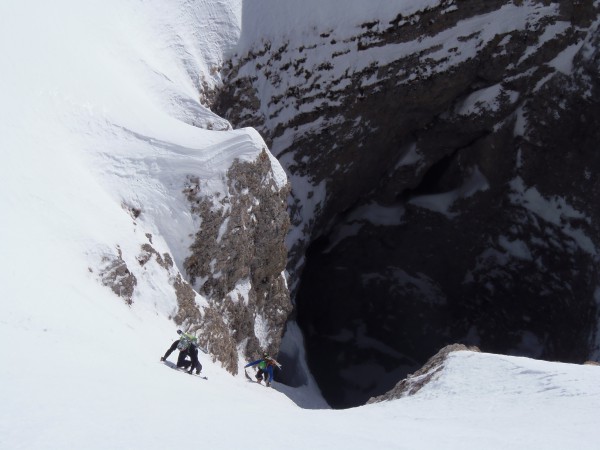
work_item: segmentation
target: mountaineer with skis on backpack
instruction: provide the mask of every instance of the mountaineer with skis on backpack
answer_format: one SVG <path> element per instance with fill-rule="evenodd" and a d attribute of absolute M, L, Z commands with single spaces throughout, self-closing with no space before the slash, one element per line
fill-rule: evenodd
<path fill-rule="evenodd" d="M 273 358 L 269 357 L 267 353 L 263 353 L 263 358 L 252 362 L 248 363 L 244 368 L 250 367 L 258 365 L 258 370 L 255 376 L 259 384 L 265 376 L 265 384 L 268 388 L 273 380 L 274 366 L 281 370 L 281 365 Z"/>
<path fill-rule="evenodd" d="M 189 368 L 188 374 L 192 374 L 194 367 L 198 375 L 203 368 L 198 359 L 198 346 L 197 337 L 191 334 L 186 333 L 181 330 L 177 330 L 177 332 L 180 336 L 179 340 L 175 341 L 160 359 L 163 362 L 167 360 L 171 353 L 177 349 L 180 351 L 177 362 L 177 367 L 185 369 Z M 185 359 L 189 356 L 191 361 Z"/>

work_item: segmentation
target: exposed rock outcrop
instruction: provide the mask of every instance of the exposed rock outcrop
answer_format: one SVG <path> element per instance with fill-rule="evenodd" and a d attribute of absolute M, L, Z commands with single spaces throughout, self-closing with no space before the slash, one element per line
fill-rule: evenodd
<path fill-rule="evenodd" d="M 284 325 L 291 310 L 291 304 L 284 274 L 287 257 L 284 241 L 289 225 L 289 217 L 286 211 L 287 188 L 279 189 L 270 175 L 272 163 L 264 150 L 254 162 L 235 161 L 227 173 L 228 196 L 217 198 L 202 192 L 198 178 L 190 177 L 185 192 L 192 206 L 192 212 L 201 219 L 200 228 L 191 247 L 191 254 L 183 264 L 192 284 L 209 300 L 202 319 L 197 325 L 202 339 L 213 353 L 224 356 L 225 365 L 231 372 L 237 373 L 237 348 L 250 357 L 258 355 L 261 350 L 277 353 Z"/>
<path fill-rule="evenodd" d="M 118 296 L 122 298 L 130 306 L 133 302 L 133 296 L 135 288 L 137 284 L 137 279 L 133 273 L 128 269 L 126 262 L 123 260 L 121 248 L 117 248 L 117 255 L 107 255 L 103 256 L 99 267 L 100 277 L 102 284 L 108 287 Z"/>
<path fill-rule="evenodd" d="M 479 352 L 480 350 L 476 347 L 470 347 L 460 344 L 453 344 L 444 347 L 437 353 L 427 361 L 423 367 L 398 383 L 395 387 L 383 395 L 369 399 L 367 404 L 374 403 L 396 399 L 403 397 L 414 395 L 427 384 L 437 377 L 444 367 L 444 363 L 450 353 L 458 351 L 470 351 Z"/>

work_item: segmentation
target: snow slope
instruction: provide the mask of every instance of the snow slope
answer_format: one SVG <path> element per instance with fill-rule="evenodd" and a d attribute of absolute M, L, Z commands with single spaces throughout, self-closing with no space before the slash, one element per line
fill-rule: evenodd
<path fill-rule="evenodd" d="M 343 411 L 300 409 L 290 398 L 310 407 L 323 407 L 322 400 L 277 384 L 273 390 L 249 383 L 241 376 L 233 377 L 201 354 L 207 381 L 174 371 L 157 362 L 175 337 L 175 325 L 168 319 L 177 303 L 158 270 L 137 268 L 138 288 L 131 307 L 98 282 L 96 268 L 103 257 L 120 252 L 133 271 L 138 247 L 152 234 L 157 251 L 171 251 L 179 267 L 195 225 L 181 194 L 182 175 L 190 171 L 203 175 L 208 189 L 222 190 L 222 175 L 234 157 L 253 159 L 264 143 L 255 130 L 228 130 L 230 124 L 205 109 L 198 100 L 199 85 L 218 83 L 214 69 L 240 37 L 241 2 L 236 0 L 162 1 L 111 0 L 78 2 L 73 0 L 25 3 L 9 0 L 0 4 L 0 53 L 3 57 L 0 90 L 0 212 L 0 434 L 0 449 L 161 449 L 187 446 L 223 449 L 253 446 L 265 435 L 269 445 L 294 449 L 435 448 L 595 448 L 594 421 L 600 406 L 600 369 L 468 353 L 456 354 L 442 377 L 413 398 Z M 137 220 L 130 216 L 127 207 L 143 211 Z M 283 183 L 286 176 L 279 170 L 277 177 Z"/>
<path fill-rule="evenodd" d="M 2 324 L 0 340 L 17 344 L 3 347 L 2 358 L 6 363 L 1 368 L 0 448 L 13 449 L 156 449 L 192 447 L 227 449 L 254 446 L 265 438 L 269 446 L 293 449 L 372 449 L 536 449 L 597 449 L 597 414 L 600 409 L 600 367 L 571 365 L 487 354 L 460 352 L 452 354 L 442 375 L 413 397 L 346 410 L 319 410 L 301 409 L 282 393 L 286 388 L 275 383 L 275 389 L 269 389 L 230 375 L 201 356 L 208 381 L 167 368 L 156 361 L 175 335 L 168 322 L 153 315 L 129 310 L 116 302 L 108 302 L 101 306 L 84 295 L 78 319 L 47 321 L 47 328 L 39 329 L 26 320 Z M 97 331 L 95 338 L 82 333 L 83 328 Z"/>

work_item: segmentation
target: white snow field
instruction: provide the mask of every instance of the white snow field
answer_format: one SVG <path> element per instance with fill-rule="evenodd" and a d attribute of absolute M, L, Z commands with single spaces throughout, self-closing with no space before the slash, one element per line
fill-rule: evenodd
<path fill-rule="evenodd" d="M 208 190 L 222 191 L 222 176 L 234 157 L 254 159 L 265 143 L 253 129 L 231 130 L 229 124 L 203 107 L 198 100 L 199 85 L 218 83 L 215 68 L 240 41 L 242 8 L 252 16 L 252 1 L 233 0 L 63 0 L 26 2 L 5 0 L 0 3 L 0 325 L 0 450 L 88 450 L 201 448 L 206 449 L 276 448 L 287 449 L 474 449 L 599 449 L 600 367 L 570 365 L 464 351 L 453 354 L 441 376 L 413 397 L 346 410 L 327 410 L 318 396 L 277 384 L 271 390 L 245 380 L 242 372 L 234 377 L 200 354 L 207 381 L 170 369 L 157 361 L 176 337 L 176 325 L 168 319 L 177 303 L 164 274 L 149 264 L 143 270 L 134 258 L 150 232 L 156 250 L 171 253 L 180 268 L 195 225 L 181 191 L 186 173 L 201 175 Z M 99 282 L 97 270 L 104 257 L 120 254 L 139 280 L 131 307 Z M 283 184 L 286 176 L 274 159 L 274 176 Z M 126 211 L 129 206 L 143 211 L 137 220 Z M 305 10 L 294 9 L 293 21 Z"/>

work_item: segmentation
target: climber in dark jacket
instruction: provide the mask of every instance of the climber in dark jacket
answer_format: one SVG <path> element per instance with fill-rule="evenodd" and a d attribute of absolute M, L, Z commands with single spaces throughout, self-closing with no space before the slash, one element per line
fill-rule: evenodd
<path fill-rule="evenodd" d="M 170 354 L 176 350 L 180 351 L 177 362 L 177 368 L 189 369 L 188 373 L 192 374 L 194 367 L 198 375 L 203 368 L 198 359 L 197 337 L 179 330 L 176 331 L 180 335 L 180 339 L 175 341 L 160 359 L 162 361 L 166 361 Z M 189 355 L 190 360 L 186 360 Z"/>

